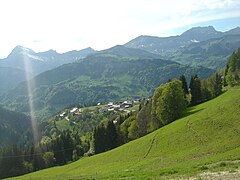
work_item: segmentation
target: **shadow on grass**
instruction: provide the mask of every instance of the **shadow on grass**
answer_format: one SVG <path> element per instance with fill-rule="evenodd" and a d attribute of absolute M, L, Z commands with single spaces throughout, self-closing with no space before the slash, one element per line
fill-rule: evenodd
<path fill-rule="evenodd" d="M 182 118 L 185 117 L 189 116 L 190 115 L 194 114 L 201 111 L 205 109 L 206 108 L 197 109 L 194 107 L 189 107 L 191 108 L 187 108 L 187 109 L 183 114 Z"/>

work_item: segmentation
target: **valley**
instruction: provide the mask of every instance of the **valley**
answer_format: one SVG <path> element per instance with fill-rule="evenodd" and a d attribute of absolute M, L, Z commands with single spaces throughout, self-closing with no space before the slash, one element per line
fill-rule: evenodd
<path fill-rule="evenodd" d="M 234 172 L 238 178 L 239 166 L 239 111 L 240 103 L 239 99 L 240 71 L 240 27 L 223 32 L 217 31 L 211 26 L 206 27 L 194 27 L 176 36 L 163 37 L 147 36 L 140 36 L 122 45 L 117 45 L 107 49 L 98 51 L 89 48 L 62 53 L 52 50 L 41 52 L 37 52 L 22 46 L 16 46 L 6 58 L 0 60 L 0 178 L 12 177 L 18 179 L 24 179 L 28 178 L 39 179 L 141 179 L 197 178 L 214 177 L 215 173 L 222 172 L 227 176 Z"/>
<path fill-rule="evenodd" d="M 106 51 L 92 55 L 80 61 L 64 65 L 50 71 L 41 74 L 32 79 L 30 83 L 35 84 L 33 98 L 37 117 L 41 119 L 57 112 L 66 106 L 84 104 L 88 106 L 100 102 L 119 101 L 125 98 L 140 98 L 150 96 L 159 84 L 167 82 L 169 79 L 177 77 L 184 73 L 189 80 L 191 75 L 199 74 L 201 78 L 205 78 L 212 74 L 214 71 L 210 69 L 202 67 L 193 67 L 184 65 L 171 61 L 159 59 L 152 59 L 153 54 L 140 50 L 131 49 L 120 46 L 117 46 Z M 6 107 L 22 112 L 29 113 L 28 100 L 28 94 L 27 83 L 23 82 L 17 87 L 2 96 L 1 103 L 6 105 Z M 123 54 L 120 56 L 117 54 Z"/>

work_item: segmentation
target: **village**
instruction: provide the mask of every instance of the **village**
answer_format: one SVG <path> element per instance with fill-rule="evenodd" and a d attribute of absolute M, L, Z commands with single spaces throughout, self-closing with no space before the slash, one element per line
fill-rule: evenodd
<path fill-rule="evenodd" d="M 60 119 L 64 119 L 69 122 L 71 118 L 69 117 L 78 116 L 82 114 L 84 110 L 88 109 L 89 110 L 88 113 L 92 114 L 97 110 L 102 113 L 105 114 L 113 112 L 114 113 L 125 113 L 127 114 L 131 112 L 135 112 L 136 110 L 132 107 L 140 105 L 141 99 L 137 99 L 135 100 L 129 100 L 121 101 L 114 103 L 115 102 L 110 102 L 106 104 L 97 103 L 96 106 L 82 108 L 74 107 L 59 114 L 58 116 Z M 79 124 L 74 121 L 70 121 L 75 125 Z"/>

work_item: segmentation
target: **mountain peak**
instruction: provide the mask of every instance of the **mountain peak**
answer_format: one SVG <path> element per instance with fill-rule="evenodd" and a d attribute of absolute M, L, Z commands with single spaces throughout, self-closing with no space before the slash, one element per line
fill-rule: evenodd
<path fill-rule="evenodd" d="M 194 27 L 182 33 L 181 36 L 186 36 L 198 33 L 204 34 L 202 33 L 209 33 L 207 34 L 211 33 L 215 33 L 217 32 L 213 26 L 207 26 L 205 27 Z"/>
<path fill-rule="evenodd" d="M 51 56 L 55 56 L 59 55 L 56 50 L 50 49 L 50 50 L 42 52 L 36 53 L 40 56 L 44 56 L 42 57 Z"/>
<path fill-rule="evenodd" d="M 34 53 L 34 51 L 28 48 L 24 47 L 20 45 L 18 45 L 11 51 L 16 53 L 25 52 L 30 53 Z"/>
<path fill-rule="evenodd" d="M 193 39 L 198 41 L 202 41 L 212 38 L 217 38 L 221 36 L 222 34 L 222 32 L 216 31 L 214 27 L 212 26 L 208 26 L 204 27 L 194 27 L 186 31 L 180 35 L 182 37 L 186 39 L 193 40 Z"/>
<path fill-rule="evenodd" d="M 19 54 L 34 54 L 36 53 L 32 50 L 28 48 L 27 48 L 19 45 L 15 47 L 8 56 L 8 57 L 13 56 Z"/>

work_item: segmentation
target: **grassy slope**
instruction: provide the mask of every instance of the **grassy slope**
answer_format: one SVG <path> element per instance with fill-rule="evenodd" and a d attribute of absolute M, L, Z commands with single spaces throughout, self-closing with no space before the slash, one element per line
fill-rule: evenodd
<path fill-rule="evenodd" d="M 231 160 L 235 160 L 240 158 L 240 143 L 239 139 L 240 135 L 240 124 L 239 120 L 240 114 L 240 90 L 230 90 L 214 100 L 202 104 L 190 109 L 187 116 L 168 125 L 144 137 L 131 142 L 113 150 L 89 158 L 85 158 L 71 164 L 64 166 L 51 168 L 26 175 L 18 178 L 27 179 L 27 178 L 60 179 L 73 179 L 77 178 L 92 179 L 94 178 L 99 179 L 116 179 L 128 177 L 133 177 L 137 179 L 149 177 L 153 178 L 160 177 L 184 175 L 193 175 L 202 171 L 207 164 Z"/>

